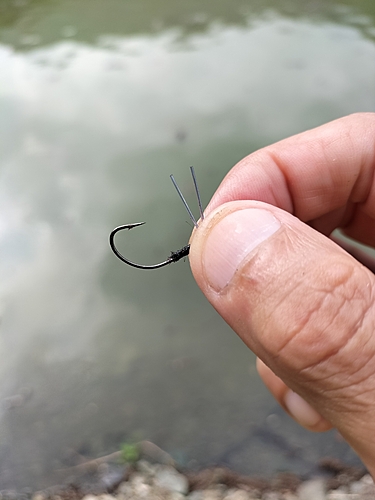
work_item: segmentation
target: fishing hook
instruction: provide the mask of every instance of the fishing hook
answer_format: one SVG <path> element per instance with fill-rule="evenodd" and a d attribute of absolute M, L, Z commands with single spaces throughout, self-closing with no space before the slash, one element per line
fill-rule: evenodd
<path fill-rule="evenodd" d="M 157 269 L 178 261 L 187 256 L 188 256 L 190 249 L 190 243 L 179 250 L 171 252 L 170 256 L 164 261 L 160 263 L 152 265 L 141 265 L 133 262 L 126 258 L 120 253 L 115 244 L 115 235 L 119 232 L 126 229 L 129 230 L 142 225 L 146 222 L 138 222 L 136 223 L 132 223 L 119 226 L 112 230 L 109 237 L 109 243 L 112 250 L 119 259 L 130 266 L 140 269 Z M 170 175 L 171 180 L 191 219 L 195 227 L 198 228 L 198 224 L 187 203 L 182 193 L 175 180 L 173 175 Z M 193 179 L 195 191 L 197 197 L 201 221 L 204 218 L 203 209 L 195 175 L 194 168 L 190 167 L 191 174 Z"/>

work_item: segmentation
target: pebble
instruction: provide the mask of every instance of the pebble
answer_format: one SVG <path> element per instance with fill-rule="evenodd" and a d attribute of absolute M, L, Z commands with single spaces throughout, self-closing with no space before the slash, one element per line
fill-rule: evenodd
<path fill-rule="evenodd" d="M 223 500 L 223 494 L 221 490 L 222 489 L 208 489 L 206 490 L 200 490 L 190 493 L 187 498 L 189 500 Z"/>
<path fill-rule="evenodd" d="M 342 491 L 337 490 L 329 493 L 326 497 L 327 500 L 361 500 L 363 497 L 357 494 L 352 494 Z"/>
<path fill-rule="evenodd" d="M 262 500 L 283 500 L 282 496 L 278 492 L 272 491 L 274 492 L 267 492 L 262 496 Z"/>
<path fill-rule="evenodd" d="M 87 495 L 81 500 L 116 500 L 116 497 L 113 496 L 108 494 L 102 494 L 98 496 L 97 496 L 90 494 L 88 495 Z"/>
<path fill-rule="evenodd" d="M 368 499 L 375 498 L 375 486 L 373 481 L 370 475 L 367 474 L 361 478 L 361 480 L 352 483 L 349 488 L 350 493 L 360 495 L 366 500 Z"/>
<path fill-rule="evenodd" d="M 137 463 L 137 470 L 141 473 L 150 477 L 154 477 L 156 470 L 158 466 L 150 463 L 145 460 L 139 460 Z"/>
<path fill-rule="evenodd" d="M 44 493 L 37 491 L 39 492 L 34 493 L 32 496 L 32 500 L 46 500 L 46 497 Z"/>
<path fill-rule="evenodd" d="M 305 482 L 301 484 L 297 491 L 297 498 L 300 500 L 326 500 L 326 496 L 324 483 L 324 479 L 314 479 Z"/>
<path fill-rule="evenodd" d="M 252 496 L 247 492 L 243 490 L 239 489 L 231 489 L 224 495 L 223 500 L 252 500 L 255 498 Z"/>
<path fill-rule="evenodd" d="M 187 499 L 188 500 L 203 500 L 203 491 L 201 491 L 197 490 L 192 492 L 186 497 Z"/>
<path fill-rule="evenodd" d="M 96 495 L 90 493 L 85 495 L 82 500 L 375 500 L 375 485 L 370 475 L 365 475 L 359 480 L 342 483 L 340 488 L 326 492 L 326 480 L 322 478 L 313 479 L 303 482 L 296 491 L 272 490 L 263 491 L 241 487 L 241 483 L 237 483 L 240 487 L 228 487 L 218 482 L 222 476 L 218 476 L 217 480 L 199 490 L 189 491 L 189 479 L 169 464 L 157 464 L 141 459 L 136 466 L 136 470 L 132 472 L 129 479 L 121 483 L 112 494 L 104 493 Z M 28 496 L 32 500 L 67 500 L 68 496 L 59 496 L 58 491 L 38 491 Z M 0 500 L 21 500 L 20 496 L 11 491 L 0 491 Z M 115 472 L 110 468 L 102 467 L 100 471 L 103 476 Z"/>
<path fill-rule="evenodd" d="M 182 493 L 180 494 L 186 495 L 189 488 L 189 484 L 187 478 L 183 475 L 177 472 L 174 468 L 168 466 L 166 467 L 158 468 L 155 473 L 154 480 L 155 485 L 173 492 Z"/>

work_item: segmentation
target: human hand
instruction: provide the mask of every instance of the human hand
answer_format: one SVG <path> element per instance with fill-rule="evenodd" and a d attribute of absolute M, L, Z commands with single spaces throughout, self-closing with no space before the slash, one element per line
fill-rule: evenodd
<path fill-rule="evenodd" d="M 335 426 L 357 453 L 375 477 L 375 277 L 370 271 L 326 236 L 337 228 L 358 241 L 375 247 L 375 114 L 367 113 L 348 116 L 259 150 L 242 160 L 228 173 L 205 211 L 206 216 L 191 237 L 190 264 L 197 283 L 210 302 L 250 349 L 258 356 L 258 370 L 264 382 L 284 409 L 302 425 L 310 430 L 323 431 Z"/>

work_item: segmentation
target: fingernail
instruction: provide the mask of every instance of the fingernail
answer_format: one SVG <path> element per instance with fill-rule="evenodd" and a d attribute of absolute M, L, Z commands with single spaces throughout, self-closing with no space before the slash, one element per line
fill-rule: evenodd
<path fill-rule="evenodd" d="M 211 230 L 207 238 L 204 250 L 203 261 L 206 277 L 211 287 L 218 291 L 224 288 L 230 281 L 238 269 L 249 253 L 278 230 L 281 226 L 280 222 L 275 218 L 271 212 L 261 209 L 252 208 L 235 211 L 231 213 L 217 223 Z"/>
<path fill-rule="evenodd" d="M 294 419 L 298 422 L 305 427 L 315 427 L 322 418 L 320 414 L 312 407 L 300 396 L 296 393 L 289 389 L 284 396 L 284 402 L 285 406 Z"/>

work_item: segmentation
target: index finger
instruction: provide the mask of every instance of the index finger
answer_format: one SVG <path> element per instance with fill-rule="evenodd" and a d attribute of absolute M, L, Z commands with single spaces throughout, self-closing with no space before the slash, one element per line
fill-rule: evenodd
<path fill-rule="evenodd" d="M 227 174 L 207 207 L 207 212 L 228 201 L 251 199 L 265 202 L 286 210 L 328 235 L 337 227 L 344 228 L 346 234 L 366 244 L 375 245 L 375 113 L 359 113 L 339 119 L 319 127 L 286 139 L 258 151 L 244 158 Z"/>

